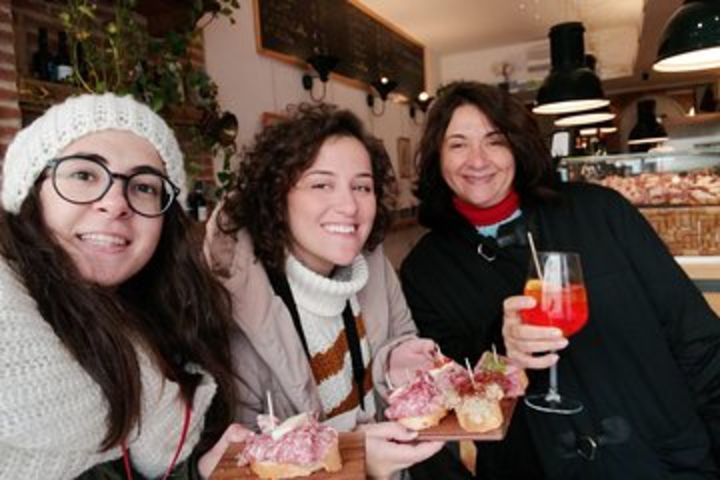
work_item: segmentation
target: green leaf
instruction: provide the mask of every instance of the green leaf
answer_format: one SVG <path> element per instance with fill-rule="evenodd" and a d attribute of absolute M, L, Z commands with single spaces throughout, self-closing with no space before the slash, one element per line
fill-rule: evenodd
<path fill-rule="evenodd" d="M 157 112 L 161 110 L 165 105 L 164 100 L 159 96 L 155 96 L 152 100 L 151 107 L 153 111 Z"/>
<path fill-rule="evenodd" d="M 89 18 L 95 19 L 95 15 L 93 9 L 90 8 L 82 5 L 81 4 L 78 8 L 79 13 Z"/>

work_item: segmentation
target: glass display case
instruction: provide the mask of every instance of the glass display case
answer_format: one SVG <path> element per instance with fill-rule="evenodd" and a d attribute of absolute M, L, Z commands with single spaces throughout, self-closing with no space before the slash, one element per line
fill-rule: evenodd
<path fill-rule="evenodd" d="M 564 180 L 586 181 L 600 184 L 617 190 L 637 206 L 720 205 L 720 151 L 714 152 L 661 152 L 626 154 L 583 157 L 569 157 L 562 160 L 558 166 Z"/>
<path fill-rule="evenodd" d="M 693 152 L 657 152 L 581 157 L 568 157 L 561 160 L 558 166 L 561 177 L 568 181 L 585 181 L 599 184 L 615 189 L 637 206 L 668 246 L 674 255 L 720 255 L 720 151 L 697 151 Z"/>

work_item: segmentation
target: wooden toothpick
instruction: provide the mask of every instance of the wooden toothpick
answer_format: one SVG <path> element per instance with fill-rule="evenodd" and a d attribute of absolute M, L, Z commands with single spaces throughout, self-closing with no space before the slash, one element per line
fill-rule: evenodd
<path fill-rule="evenodd" d="M 386 372 L 385 375 L 386 384 L 390 390 L 394 390 L 395 388 L 390 378 L 390 376 L 388 372 Z"/>
<path fill-rule="evenodd" d="M 471 383 L 473 387 L 473 389 L 477 389 L 475 382 L 473 372 L 468 358 L 466 356 L 465 359 L 465 364 L 470 377 Z"/>
<path fill-rule="evenodd" d="M 268 390 L 266 393 L 267 397 L 268 411 L 269 411 L 271 427 L 274 430 L 276 427 L 276 422 L 275 420 L 273 404 L 271 392 Z"/>

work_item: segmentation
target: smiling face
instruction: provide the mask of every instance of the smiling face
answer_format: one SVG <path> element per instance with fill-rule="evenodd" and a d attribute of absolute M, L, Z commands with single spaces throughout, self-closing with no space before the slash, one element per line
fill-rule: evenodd
<path fill-rule="evenodd" d="M 479 109 L 473 105 L 465 104 L 455 109 L 445 133 L 441 150 L 441 166 L 442 176 L 452 191 L 461 199 L 480 208 L 486 208 L 495 205 L 504 199 L 511 190 L 515 173 L 515 160 L 505 137 Z"/>
<path fill-rule="evenodd" d="M 110 189 L 101 199 L 89 204 L 73 204 L 60 197 L 53 186 L 51 176 L 49 175 L 42 183 L 40 190 L 40 203 L 44 222 L 57 242 L 72 259 L 84 279 L 108 287 L 118 286 L 130 278 L 145 266 L 155 252 L 162 231 L 163 217 L 146 218 L 132 211 L 123 195 L 123 182 L 117 178 Z M 150 167 L 164 173 L 163 162 L 154 147 L 146 140 L 130 132 L 109 130 L 82 137 L 65 148 L 57 157 L 80 153 L 99 155 L 108 161 L 106 165 L 112 172 L 129 175 L 142 167 Z"/>
<path fill-rule="evenodd" d="M 369 153 L 360 141 L 353 137 L 334 137 L 326 139 L 311 166 L 301 174 L 298 181 L 288 192 L 287 209 L 290 234 L 290 252 L 305 266 L 322 275 L 329 275 L 335 267 L 349 265 L 363 248 L 372 228 L 376 212 L 376 199 Z"/>

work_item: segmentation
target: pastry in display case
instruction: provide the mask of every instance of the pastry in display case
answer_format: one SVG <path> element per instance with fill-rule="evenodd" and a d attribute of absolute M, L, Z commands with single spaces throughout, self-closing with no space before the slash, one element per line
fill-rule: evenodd
<path fill-rule="evenodd" d="M 673 151 L 581 157 L 569 157 L 562 159 L 558 166 L 562 179 L 570 181 L 583 181 L 599 184 L 616 190 L 637 206 L 663 239 L 674 255 L 720 255 L 720 151 L 677 152 Z"/>

